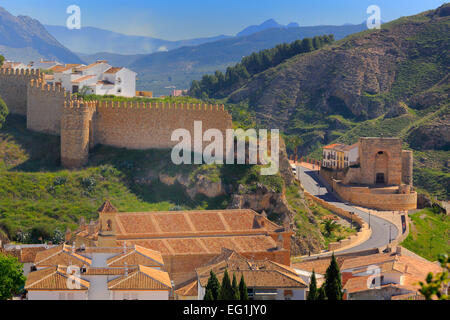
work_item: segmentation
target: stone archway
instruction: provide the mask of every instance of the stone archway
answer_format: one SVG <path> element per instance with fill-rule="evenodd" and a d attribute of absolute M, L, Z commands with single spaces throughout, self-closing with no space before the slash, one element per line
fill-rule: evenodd
<path fill-rule="evenodd" d="M 388 182 L 388 168 L 389 158 L 388 154 L 384 151 L 378 151 L 376 155 L 375 154 L 374 169 L 375 176 L 374 179 L 374 183 L 377 184 L 387 184 Z"/>

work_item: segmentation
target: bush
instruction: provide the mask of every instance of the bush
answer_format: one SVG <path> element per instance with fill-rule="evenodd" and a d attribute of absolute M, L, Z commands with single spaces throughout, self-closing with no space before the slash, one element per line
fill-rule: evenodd
<path fill-rule="evenodd" d="M 7 116 L 9 112 L 8 108 L 4 101 L 3 101 L 1 97 L 0 98 L 0 128 L 1 128 L 6 119 Z"/>

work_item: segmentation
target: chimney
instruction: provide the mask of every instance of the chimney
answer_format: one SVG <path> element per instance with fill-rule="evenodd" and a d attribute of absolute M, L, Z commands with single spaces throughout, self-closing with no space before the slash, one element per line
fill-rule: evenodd
<path fill-rule="evenodd" d="M 281 250 L 283 249 L 284 239 L 282 235 L 280 233 L 277 240 L 277 250 Z"/>
<path fill-rule="evenodd" d="M 79 221 L 79 226 L 81 230 L 84 230 L 85 226 L 86 226 L 86 222 L 85 217 L 82 216 Z"/>

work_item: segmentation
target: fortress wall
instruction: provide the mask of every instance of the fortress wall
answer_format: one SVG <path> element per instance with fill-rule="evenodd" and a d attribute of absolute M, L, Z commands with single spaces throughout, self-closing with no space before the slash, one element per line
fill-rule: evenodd
<path fill-rule="evenodd" d="M 116 101 L 112 107 L 111 102 L 107 103 L 99 103 L 93 120 L 94 124 L 94 129 L 93 136 L 94 144 L 102 144 L 121 148 L 138 149 L 161 148 L 170 148 L 176 145 L 178 141 L 171 141 L 172 132 L 176 129 L 183 128 L 188 130 L 191 134 L 192 140 L 194 136 L 194 121 L 202 121 L 203 131 L 212 128 L 218 128 L 223 134 L 225 138 L 225 130 L 232 127 L 232 123 L 230 114 L 220 106 L 183 104 L 174 105 L 157 103 L 149 104 L 140 103 L 126 104 L 118 104 Z"/>
<path fill-rule="evenodd" d="M 402 179 L 403 183 L 404 183 L 411 186 L 413 185 L 413 152 L 409 150 L 403 150 L 402 153 Z"/>
<path fill-rule="evenodd" d="M 334 189 L 341 198 L 354 204 L 369 208 L 372 208 L 380 210 L 412 210 L 417 208 L 417 192 L 412 192 L 404 194 L 400 193 L 382 193 L 372 192 L 371 188 L 363 187 L 348 187 L 334 181 L 333 186 Z"/>
<path fill-rule="evenodd" d="M 360 183 L 369 185 L 375 183 L 376 178 L 376 174 L 380 172 L 385 174 L 387 184 L 394 185 L 400 185 L 402 181 L 402 142 L 400 138 L 359 138 L 359 153 L 361 178 Z M 379 152 L 383 152 L 383 157 L 386 156 L 385 164 L 381 162 L 377 163 L 377 155 Z"/>
<path fill-rule="evenodd" d="M 88 160 L 90 135 L 91 120 L 94 112 L 95 112 L 95 103 L 91 102 L 80 103 L 80 101 L 74 101 L 64 106 L 61 121 L 61 161 L 63 166 L 71 168 L 83 166 Z"/>
<path fill-rule="evenodd" d="M 42 81 L 42 75 L 39 70 L 30 70 L 20 69 L 16 70 L 12 69 L 0 69 L 0 95 L 8 107 L 10 114 L 14 114 L 26 116 L 27 114 L 27 88 L 31 80 Z"/>
<path fill-rule="evenodd" d="M 28 87 L 27 98 L 28 102 L 27 113 L 27 128 L 34 131 L 47 133 L 56 135 L 60 135 L 61 131 L 61 119 L 63 110 L 64 102 L 68 102 L 71 95 L 60 86 L 52 86 L 31 80 L 31 82 Z"/>

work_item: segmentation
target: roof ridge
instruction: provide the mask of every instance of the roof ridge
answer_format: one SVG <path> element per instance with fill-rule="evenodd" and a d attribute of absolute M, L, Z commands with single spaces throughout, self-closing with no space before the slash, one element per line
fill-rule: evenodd
<path fill-rule="evenodd" d="M 26 287 L 28 288 L 37 284 L 48 278 L 54 274 L 58 272 L 57 271 L 58 267 L 53 266 L 48 268 L 49 269 L 54 268 L 55 270 L 49 274 L 39 279 L 27 286 Z M 47 268 L 45 269 L 40 269 L 42 270 L 46 270 Z M 37 273 L 39 271 L 38 269 Z"/>

